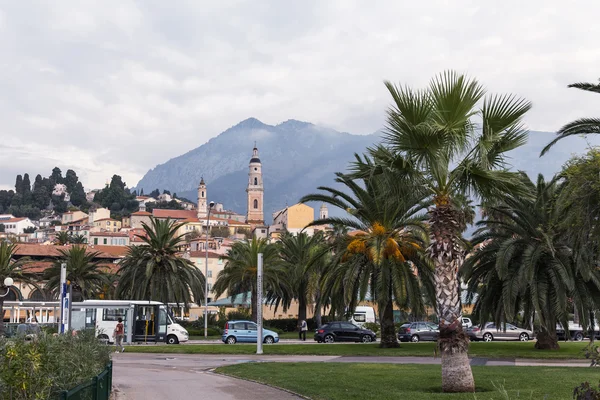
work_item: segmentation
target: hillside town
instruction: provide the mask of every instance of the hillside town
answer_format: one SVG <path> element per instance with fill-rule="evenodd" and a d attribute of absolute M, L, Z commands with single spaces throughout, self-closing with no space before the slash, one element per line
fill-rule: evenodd
<path fill-rule="evenodd" d="M 69 210 L 63 213 L 50 212 L 38 219 L 33 219 L 5 214 L 0 215 L 0 241 L 7 241 L 17 244 L 14 256 L 17 260 L 25 258 L 30 268 L 41 274 L 63 256 L 61 249 L 77 246 L 84 246 L 95 255 L 95 260 L 115 274 L 120 261 L 126 256 L 129 246 L 139 246 L 145 244 L 143 237 L 147 234 L 143 227 L 150 225 L 152 218 L 163 221 L 173 221 L 180 224 L 176 235 L 181 238 L 178 248 L 182 256 L 190 260 L 199 268 L 203 269 L 206 256 L 208 255 L 208 277 L 209 301 L 217 300 L 212 292 L 215 279 L 224 266 L 222 258 L 236 241 L 242 241 L 252 237 L 277 242 L 285 231 L 294 234 L 304 232 L 311 236 L 316 232 L 329 230 L 328 225 L 306 227 L 315 220 L 315 209 L 305 204 L 295 204 L 273 213 L 271 222 L 265 219 L 263 210 L 264 190 L 262 166 L 256 144 L 249 162 L 248 182 L 246 188 L 248 209 L 246 216 L 226 209 L 223 204 L 209 200 L 209 186 L 203 179 L 199 182 L 197 204 L 181 200 L 165 192 L 155 197 L 140 195 L 136 196 L 137 210 L 120 218 L 112 218 L 110 209 L 94 204 L 94 197 L 98 190 L 86 193 L 88 201 L 92 204 L 87 213 L 78 209 L 69 203 Z M 25 284 L 12 286 L 6 300 L 50 300 L 51 294 L 43 291 L 43 281 L 35 284 Z M 174 201 L 180 205 L 179 209 L 155 208 L 149 213 L 147 205 L 159 203 L 169 203 Z M 68 203 L 70 196 L 65 185 L 57 183 L 54 189 L 54 195 L 62 196 Z M 200 307 L 192 305 L 191 310 L 187 310 L 186 318 L 197 319 L 201 313 Z M 317 219 L 328 219 L 328 206 L 323 203 L 318 211 Z M 292 308 L 284 317 L 298 317 Z M 271 312 L 272 317 L 285 315 L 281 313 Z M 211 308 L 211 312 L 215 313 L 217 308 Z"/>

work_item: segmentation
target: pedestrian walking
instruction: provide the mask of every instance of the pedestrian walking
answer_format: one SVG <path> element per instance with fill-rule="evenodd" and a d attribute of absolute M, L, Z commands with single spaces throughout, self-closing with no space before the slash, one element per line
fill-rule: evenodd
<path fill-rule="evenodd" d="M 115 339 L 116 353 L 122 352 L 126 351 L 122 343 L 124 335 L 124 327 L 122 318 L 118 318 L 118 322 L 113 333 L 113 338 Z"/>
<path fill-rule="evenodd" d="M 308 323 L 304 320 L 302 320 L 300 324 L 299 337 L 300 340 L 306 341 L 306 333 L 308 329 L 307 324 Z"/>

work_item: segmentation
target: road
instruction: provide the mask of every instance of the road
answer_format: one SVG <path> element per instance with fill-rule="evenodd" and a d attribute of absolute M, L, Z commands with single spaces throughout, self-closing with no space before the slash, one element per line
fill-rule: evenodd
<path fill-rule="evenodd" d="M 283 391 L 262 385 L 216 374 L 209 371 L 220 366 L 252 362 L 319 362 L 421 364 L 440 364 L 440 359 L 431 357 L 378 357 L 326 356 L 284 356 L 177 354 L 172 355 L 162 354 L 124 353 L 113 355 L 114 364 L 113 381 L 119 400 L 157 400 L 187 398 L 233 400 L 298 399 L 298 397 Z M 522 359 L 506 360 L 493 360 L 481 358 L 473 358 L 470 365 L 501 366 L 549 366 L 572 367 L 588 367 L 590 362 L 572 361 L 526 360 Z"/>

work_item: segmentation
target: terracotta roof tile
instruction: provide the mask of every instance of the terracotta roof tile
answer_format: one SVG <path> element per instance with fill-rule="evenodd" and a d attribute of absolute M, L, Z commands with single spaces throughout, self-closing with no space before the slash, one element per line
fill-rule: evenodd
<path fill-rule="evenodd" d="M 56 258 L 61 257 L 60 249 L 68 250 L 72 247 L 71 245 L 61 246 L 37 244 L 33 244 L 19 243 L 14 254 L 21 257 L 39 257 Z M 109 246 L 89 245 L 87 247 L 88 251 L 92 252 L 96 251 L 100 253 L 98 258 L 107 259 L 116 259 L 124 257 L 127 250 L 127 246 Z"/>
<path fill-rule="evenodd" d="M 151 216 L 154 215 L 150 213 L 145 211 L 138 211 L 133 213 L 132 212 L 131 216 Z"/>
<path fill-rule="evenodd" d="M 122 222 L 111 218 L 101 218 L 103 219 L 94 220 L 94 222 L 107 221 Z"/>
<path fill-rule="evenodd" d="M 197 212 L 192 210 L 182 210 L 160 209 L 153 209 L 152 215 L 157 218 L 185 219 L 193 218 L 197 218 Z"/>
<path fill-rule="evenodd" d="M 204 250 L 199 250 L 201 251 L 194 251 L 190 252 L 190 257 L 197 258 L 204 258 L 206 254 Z M 214 253 L 216 252 L 209 251 L 208 254 L 209 258 L 221 258 L 225 255 L 224 254 Z"/>

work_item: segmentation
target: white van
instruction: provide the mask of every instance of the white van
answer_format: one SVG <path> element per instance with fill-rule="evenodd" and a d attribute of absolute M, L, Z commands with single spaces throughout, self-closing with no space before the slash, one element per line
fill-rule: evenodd
<path fill-rule="evenodd" d="M 361 326 L 369 322 L 376 323 L 377 321 L 375 311 L 373 307 L 365 306 L 357 306 L 354 312 L 349 321 L 356 325 Z"/>

